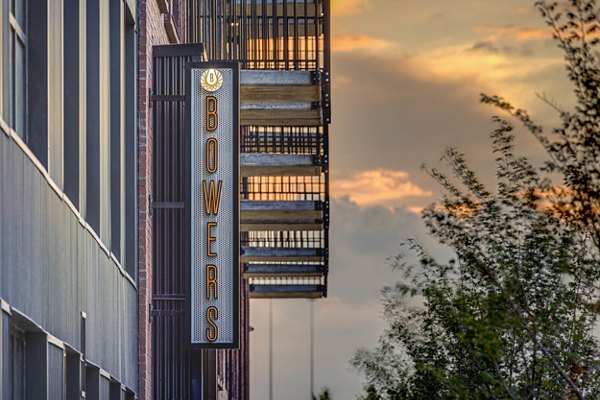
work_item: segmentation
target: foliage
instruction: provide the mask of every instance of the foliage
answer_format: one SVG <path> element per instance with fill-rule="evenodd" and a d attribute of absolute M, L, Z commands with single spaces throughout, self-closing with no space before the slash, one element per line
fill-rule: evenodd
<path fill-rule="evenodd" d="M 443 155 L 452 175 L 433 169 L 427 171 L 445 190 L 444 198 L 424 211 L 423 218 L 432 236 L 454 251 L 455 259 L 447 263 L 438 262 L 417 243 L 411 241 L 405 245 L 417 254 L 418 265 L 407 263 L 402 255 L 392 260 L 392 265 L 404 273 L 404 281 L 383 289 L 384 315 L 388 324 L 375 351 L 359 350 L 352 362 L 366 376 L 364 399 L 511 399 L 600 398 L 599 343 L 593 331 L 599 310 L 600 253 L 600 70 L 597 50 L 600 12 L 595 1 L 571 0 L 561 5 L 539 1 L 535 3 L 550 27 L 566 58 L 568 75 L 574 87 L 578 104 L 573 111 L 564 111 L 549 102 L 559 113 L 562 123 L 548 135 L 524 110 L 517 109 L 499 97 L 482 95 L 482 100 L 512 114 L 540 141 L 550 159 L 540 170 L 515 154 L 511 124 L 499 118 L 494 118 L 497 127 L 491 136 L 496 157 L 497 187 L 493 192 L 487 189 L 468 166 L 463 155 L 451 147 Z M 423 306 L 407 307 L 405 299 L 412 296 L 422 300 Z M 546 177 L 558 173 L 564 182 L 556 186 Z"/>
<path fill-rule="evenodd" d="M 322 389 L 322 390 L 318 397 L 312 395 L 312 400 L 332 400 L 329 388 L 326 387 Z"/>

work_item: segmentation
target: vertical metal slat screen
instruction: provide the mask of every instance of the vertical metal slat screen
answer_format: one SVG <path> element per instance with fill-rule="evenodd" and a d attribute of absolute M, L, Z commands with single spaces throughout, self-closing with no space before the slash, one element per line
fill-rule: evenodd
<path fill-rule="evenodd" d="M 153 47 L 153 81 L 151 101 L 153 124 L 153 204 L 153 296 L 152 327 L 153 367 L 153 399 L 182 399 L 191 397 L 191 365 L 187 342 L 189 323 L 186 318 L 186 296 L 188 292 L 188 271 L 185 263 L 186 245 L 184 211 L 186 193 L 184 148 L 185 138 L 185 64 L 190 61 L 200 61 L 203 45 L 188 45 L 170 46 Z"/>

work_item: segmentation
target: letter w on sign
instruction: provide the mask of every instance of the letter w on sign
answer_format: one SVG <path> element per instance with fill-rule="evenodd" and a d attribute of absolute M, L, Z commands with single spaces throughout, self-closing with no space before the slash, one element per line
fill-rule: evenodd
<path fill-rule="evenodd" d="M 207 184 L 206 180 L 203 180 L 203 192 L 205 209 L 205 213 L 208 215 L 212 214 L 217 215 L 219 210 L 220 201 L 222 185 L 222 181 L 219 181 L 217 185 L 215 191 L 215 184 L 214 180 L 211 180 L 207 189 Z"/>

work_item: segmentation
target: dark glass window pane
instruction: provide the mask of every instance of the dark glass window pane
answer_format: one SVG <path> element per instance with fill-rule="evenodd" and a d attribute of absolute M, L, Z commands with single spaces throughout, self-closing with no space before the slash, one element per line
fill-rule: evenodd
<path fill-rule="evenodd" d="M 25 385 L 25 375 L 24 371 L 25 367 L 25 343 L 23 337 L 19 334 L 12 334 L 11 339 L 12 365 L 12 389 L 13 393 L 12 400 L 21 400 L 25 398 L 24 383 Z"/>
<path fill-rule="evenodd" d="M 15 95 L 14 97 L 15 89 L 14 65 L 15 53 L 14 45 L 15 39 L 15 32 L 11 30 L 9 41 L 9 90 L 9 102 L 10 106 L 9 117 L 9 122 L 10 126 L 14 128 L 15 122 Z"/>
<path fill-rule="evenodd" d="M 15 130 L 23 139 L 25 136 L 25 91 L 25 47 L 19 40 L 16 40 L 15 74 L 15 102 L 16 106 L 15 113 Z"/>
<path fill-rule="evenodd" d="M 25 31 L 25 14 L 26 0 L 13 0 L 15 1 L 14 10 L 14 15 L 21 29 L 21 30 Z"/>

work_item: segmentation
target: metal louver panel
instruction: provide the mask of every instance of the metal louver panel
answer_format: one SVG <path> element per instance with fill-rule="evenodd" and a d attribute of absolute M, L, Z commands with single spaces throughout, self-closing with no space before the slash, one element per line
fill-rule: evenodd
<path fill-rule="evenodd" d="M 153 219 L 153 300 L 152 305 L 153 399 L 176 399 L 191 398 L 192 359 L 187 343 L 189 322 L 186 316 L 186 300 L 189 285 L 188 270 L 185 263 L 186 245 L 184 211 L 186 194 L 188 189 L 185 179 L 185 139 L 184 135 L 185 101 L 185 64 L 190 61 L 199 61 L 203 52 L 203 45 L 157 46 L 153 47 L 153 92 L 151 96 L 151 110 L 153 121 Z"/>

